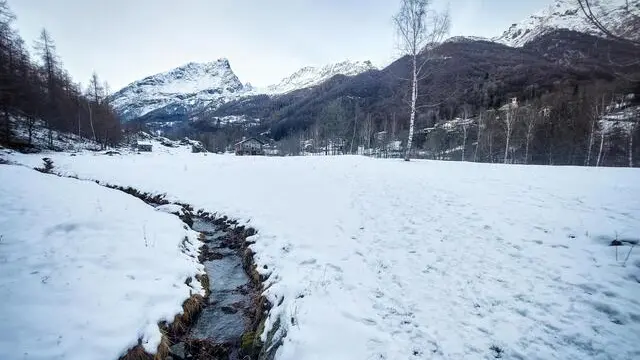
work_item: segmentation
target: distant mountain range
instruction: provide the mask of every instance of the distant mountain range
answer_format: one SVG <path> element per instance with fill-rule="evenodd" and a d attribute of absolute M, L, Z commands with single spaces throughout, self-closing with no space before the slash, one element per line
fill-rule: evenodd
<path fill-rule="evenodd" d="M 283 79 L 279 83 L 262 88 L 255 88 L 249 84 L 242 84 L 231 68 L 228 60 L 223 58 L 209 63 L 190 63 L 171 70 L 144 78 L 125 87 L 111 96 L 111 102 L 124 122 L 144 117 L 149 118 L 162 117 L 163 119 L 188 117 L 192 113 L 196 113 L 205 109 L 214 109 L 227 102 L 246 96 L 265 94 L 275 96 L 296 90 L 315 86 L 339 74 L 351 76 L 376 68 L 368 61 L 345 61 L 320 67 L 305 67 Z"/>
<path fill-rule="evenodd" d="M 222 123 L 237 123 L 249 118 L 254 124 L 266 117 L 281 124 L 294 109 L 289 107 L 286 114 L 282 112 L 283 104 L 290 104 L 295 98 L 307 106 L 329 96 L 338 84 L 358 84 L 357 88 L 366 87 L 357 96 L 379 96 L 380 82 L 385 83 L 384 88 L 398 86 L 397 81 L 379 79 L 393 73 L 404 73 L 406 69 L 401 68 L 402 58 L 381 70 L 377 69 L 368 61 L 357 62 L 347 61 L 320 67 L 304 67 L 276 84 L 262 88 L 255 88 L 240 81 L 233 71 L 227 58 L 208 63 L 192 63 L 134 82 L 111 96 L 111 102 L 123 121 L 138 121 L 148 123 L 173 123 L 205 118 L 204 114 L 225 119 Z M 478 86 L 475 75 L 454 72 L 470 66 L 485 64 L 485 70 L 479 71 L 484 76 L 508 76 L 497 83 L 507 87 L 512 78 L 525 82 L 521 77 L 527 75 L 531 81 L 540 77 L 557 79 L 585 71 L 597 71 L 589 75 L 606 74 L 608 65 L 600 48 L 593 49 L 592 36 L 601 35 L 597 29 L 585 20 L 577 2 L 573 0 L 556 0 L 555 2 L 509 28 L 500 36 L 490 40 L 470 37 L 455 37 L 442 44 L 439 51 L 446 57 L 451 57 L 451 50 L 467 52 L 476 49 L 487 51 L 479 56 L 464 56 L 466 60 L 474 59 L 475 64 L 460 64 L 456 59 L 441 62 L 442 72 L 455 76 L 471 76 L 461 81 L 470 86 Z M 634 26 L 623 16 L 622 5 L 625 0 L 600 1 L 594 10 L 601 15 L 605 25 L 624 32 L 633 33 Z M 610 45 L 629 58 L 635 56 L 617 45 Z M 640 0 L 629 0 L 631 8 L 640 9 Z M 513 74 L 505 66 L 521 69 Z M 503 53 L 507 58 L 496 57 L 494 53 Z M 315 98 L 309 99 L 304 95 L 311 93 Z M 439 86 L 445 90 L 451 83 Z M 491 74 L 498 67 L 501 73 Z M 367 78 L 368 85 L 360 83 Z M 532 73 L 522 72 L 523 68 Z M 543 75 L 537 71 L 547 71 Z M 566 68 L 558 69 L 559 64 Z"/>

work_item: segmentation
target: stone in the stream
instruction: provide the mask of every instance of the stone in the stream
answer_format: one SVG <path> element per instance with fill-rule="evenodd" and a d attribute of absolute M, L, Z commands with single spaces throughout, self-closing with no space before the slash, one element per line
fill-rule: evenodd
<path fill-rule="evenodd" d="M 173 356 L 179 360 L 183 360 L 186 359 L 186 355 L 185 344 L 181 342 L 174 345 L 170 347 L 170 352 Z"/>

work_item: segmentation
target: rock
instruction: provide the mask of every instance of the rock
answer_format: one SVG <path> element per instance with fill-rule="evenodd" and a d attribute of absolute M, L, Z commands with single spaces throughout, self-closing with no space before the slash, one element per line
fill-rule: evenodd
<path fill-rule="evenodd" d="M 192 144 L 192 153 L 206 153 L 207 151 L 203 144 L 199 142 L 194 141 Z"/>
<path fill-rule="evenodd" d="M 239 312 L 238 311 L 238 310 L 230 306 L 222 306 L 221 309 L 221 311 L 227 314 L 231 314 Z"/>
<path fill-rule="evenodd" d="M 181 342 L 171 346 L 169 350 L 172 355 L 179 360 L 183 360 L 186 359 L 186 355 L 185 344 Z"/>

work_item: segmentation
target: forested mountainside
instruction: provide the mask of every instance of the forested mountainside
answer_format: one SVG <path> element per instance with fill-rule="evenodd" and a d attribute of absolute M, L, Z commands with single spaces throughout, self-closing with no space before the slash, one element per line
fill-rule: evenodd
<path fill-rule="evenodd" d="M 557 30 L 545 34 L 521 47 L 512 47 L 485 40 L 458 38 L 439 45 L 428 62 L 428 76 L 420 82 L 418 128 L 423 130 L 417 141 L 419 147 L 431 156 L 460 147 L 463 141 L 461 129 L 454 129 L 436 139 L 427 130 L 459 117 L 476 118 L 485 112 L 495 112 L 514 97 L 520 103 L 549 109 L 547 122 L 538 121 L 535 130 L 541 134 L 532 138 L 530 160 L 539 163 L 583 164 L 593 116 L 593 107 L 605 97 L 610 106 L 615 101 L 631 107 L 635 100 L 619 100 L 624 96 L 638 92 L 638 84 L 618 75 L 639 76 L 640 67 L 632 61 L 638 53 L 637 49 L 629 45 L 570 30 Z M 370 70 L 355 76 L 336 76 L 316 87 L 302 89 L 278 96 L 246 96 L 193 116 L 190 122 L 166 130 L 171 134 L 196 136 L 213 147 L 222 149 L 243 134 L 264 134 L 278 142 L 290 142 L 288 147 L 295 148 L 301 139 L 315 139 L 316 143 L 340 142 L 350 149 L 373 144 L 375 133 L 386 131 L 386 141 L 403 140 L 408 124 L 406 100 L 409 92 L 407 58 L 401 58 L 382 70 Z M 501 138 L 496 134 L 489 149 L 482 156 L 486 161 L 501 158 Z M 611 147 L 610 158 L 623 156 L 623 144 Z M 476 142 L 478 124 L 476 119 L 468 136 Z M 495 133 L 503 132 L 500 122 L 495 121 Z M 516 137 L 526 137 L 518 131 Z"/>
<path fill-rule="evenodd" d="M 0 2 L 0 144 L 20 148 L 27 148 L 31 146 L 32 134 L 37 124 L 43 123 L 48 130 L 50 148 L 54 145 L 53 134 L 55 130 L 77 134 L 105 145 L 118 143 L 121 136 L 120 121 L 107 100 L 108 85 L 103 84 L 95 73 L 89 81 L 87 88 L 83 89 L 72 81 L 70 76 L 64 68 L 62 60 L 57 54 L 54 39 L 44 28 L 36 42 L 35 54 L 30 55 L 24 40 L 13 27 L 15 17 L 4 0 Z M 22 137 L 18 138 L 14 132 L 17 127 L 28 129 L 26 140 Z"/>

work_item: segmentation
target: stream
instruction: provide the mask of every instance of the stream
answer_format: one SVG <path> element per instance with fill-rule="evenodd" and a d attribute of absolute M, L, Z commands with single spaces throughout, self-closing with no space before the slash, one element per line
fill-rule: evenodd
<path fill-rule="evenodd" d="M 222 222 L 214 221 L 202 216 L 193 216 L 191 228 L 201 234 L 200 238 L 204 243 L 200 258 L 204 265 L 209 281 L 209 295 L 196 321 L 180 341 L 171 347 L 172 358 L 176 360 L 187 359 L 254 359 L 243 346 L 243 339 L 249 334 L 253 334 L 255 330 L 255 318 L 256 312 L 253 308 L 257 289 L 247 274 L 243 265 L 243 240 L 236 228 Z"/>

